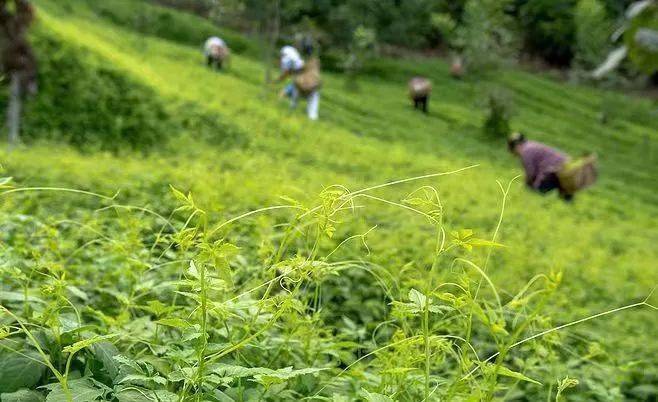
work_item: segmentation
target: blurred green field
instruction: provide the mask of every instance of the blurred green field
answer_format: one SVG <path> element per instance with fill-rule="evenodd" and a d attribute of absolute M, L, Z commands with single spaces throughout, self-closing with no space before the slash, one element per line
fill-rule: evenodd
<path fill-rule="evenodd" d="M 504 142 L 487 138 L 481 131 L 487 94 L 494 86 L 508 89 L 514 101 L 513 128 L 575 155 L 594 150 L 601 160 L 600 181 L 568 205 L 554 195 L 540 196 L 525 189 L 521 179 L 512 183 L 497 241 L 507 247 L 494 249 L 486 271 L 507 301 L 535 275 L 563 272 L 563 281 L 542 312 L 547 328 L 644 299 L 658 282 L 658 220 L 658 119 L 649 100 L 561 82 L 517 70 L 505 70 L 488 77 L 470 77 L 461 81 L 450 79 L 447 64 L 437 59 L 383 60 L 370 67 L 374 74 L 359 77 L 359 91 L 347 91 L 341 74 L 325 73 L 319 123 L 306 121 L 302 108 L 294 112 L 276 97 L 276 88 L 262 88 L 264 70 L 256 44 L 232 33 L 241 44 L 228 72 L 215 73 L 205 68 L 199 47 L 190 38 L 204 37 L 210 28 L 188 16 L 171 12 L 171 26 L 187 28 L 182 32 L 140 31 L 130 0 L 118 2 L 116 15 L 100 12 L 91 2 L 43 0 L 39 5 L 39 22 L 34 35 L 38 45 L 51 43 L 77 53 L 91 75 L 104 69 L 140 85 L 136 100 L 149 98 L 163 112 L 139 114 L 139 119 L 153 119 L 148 152 L 78 149 L 56 141 L 57 135 L 66 135 L 67 122 L 55 115 L 59 102 L 75 103 L 61 87 L 49 107 L 27 109 L 35 115 L 28 137 L 38 138 L 28 146 L 0 154 L 4 176 L 11 176 L 18 187 L 53 187 L 81 189 L 111 196 L 118 191 L 117 202 L 144 207 L 166 216 L 179 205 L 168 185 L 191 193 L 213 224 L 261 207 L 284 204 L 283 195 L 312 206 L 321 190 L 337 183 L 353 190 L 406 178 L 476 166 L 458 173 L 377 190 L 376 196 L 397 202 L 422 184 L 436 187 L 441 199 L 446 230 L 472 229 L 479 238 L 491 239 L 500 213 L 502 196 L 497 180 L 504 186 L 522 172 L 519 163 L 506 150 Z M 539 355 L 538 362 L 527 366 L 514 360 L 515 367 L 544 385 L 509 383 L 495 400 L 544 400 L 566 374 L 582 381 L 566 400 L 655 400 L 658 394 L 658 328 L 655 310 L 639 307 L 564 330 L 551 344 L 555 351 L 551 356 L 524 349 L 521 359 Z M 32 221 L 48 226 L 66 220 L 85 222 L 104 233 L 105 223 L 118 238 L 150 238 L 151 217 L 116 210 L 120 223 L 108 223 L 95 210 L 106 204 L 93 198 L 56 192 L 28 192 L 2 196 L 4 266 L 38 263 L 49 252 L 72 264 L 80 288 L 93 293 L 94 283 L 123 286 L 125 281 L 108 270 L 131 265 L 118 256 L 149 260 L 138 251 L 102 246 L 78 262 L 76 248 L 89 239 L 70 228 L 57 231 L 58 245 L 49 244 L 40 234 L 32 245 L 14 231 Z M 364 200 L 354 216 L 345 219 L 321 248 L 329 250 L 348 237 L 376 227 L 367 237 L 368 251 L 356 240 L 339 251 L 340 258 L 356 259 L 382 267 L 399 287 L 400 296 L 422 286 L 435 237 L 425 219 L 373 200 Z M 364 329 L 369 340 L 379 323 L 394 319 L 387 298 L 378 291 L 374 278 L 355 274 L 335 283 L 332 292 L 346 296 L 326 297 L 326 331 L 345 333 L 351 323 Z M 265 241 L 291 213 L 278 211 L 248 219 L 224 235 L 240 248 L 241 259 L 231 265 L 239 282 L 249 283 L 251 274 L 260 275 L 257 262 Z M 419 73 L 432 78 L 434 88 L 428 117 L 415 112 L 406 98 L 406 78 Z M 93 94 L 75 127 L 79 131 L 92 124 L 94 113 L 106 113 L 108 125 L 122 118 L 102 104 L 95 105 Z M 472 340 L 484 359 L 495 347 L 483 332 Z M 391 395 L 391 388 L 376 388 L 377 379 L 359 373 L 360 384 L 371 391 Z M 474 250 L 468 257 L 479 265 L 485 261 L 488 250 Z M 600 124 L 600 114 L 606 103 L 613 110 L 609 124 Z M 47 47 L 39 47 L 41 59 L 56 57 Z M 95 277 L 84 265 L 106 265 Z M 436 280 L 449 276 L 452 267 L 446 262 Z M 413 401 L 413 390 L 393 398 Z M 369 348 L 351 349 L 354 359 Z M 118 348 L 128 352 L 139 350 L 133 345 Z M 0 291 L 14 290 L 9 280 Z M 67 77 L 67 70 L 48 72 Z M 352 361 L 341 355 L 342 367 Z M 175 276 L 174 270 L 155 280 Z M 287 400 L 275 395 L 266 400 Z M 76 239 L 67 244 L 66 233 Z"/>

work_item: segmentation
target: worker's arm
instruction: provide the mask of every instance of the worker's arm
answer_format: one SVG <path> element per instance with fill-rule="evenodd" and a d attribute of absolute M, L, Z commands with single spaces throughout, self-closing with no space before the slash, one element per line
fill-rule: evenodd
<path fill-rule="evenodd" d="M 290 70 L 284 70 L 275 81 L 276 83 L 280 82 L 284 80 L 288 77 L 290 76 Z"/>

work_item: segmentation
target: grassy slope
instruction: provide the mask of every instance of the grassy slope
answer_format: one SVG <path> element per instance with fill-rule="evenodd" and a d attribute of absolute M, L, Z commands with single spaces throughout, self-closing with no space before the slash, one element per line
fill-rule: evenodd
<path fill-rule="evenodd" d="M 655 216 L 658 209 L 656 151 L 645 145 L 658 141 L 656 123 L 651 127 L 635 123 L 628 103 L 647 109 L 647 102 L 620 96 L 618 117 L 609 127 L 598 124 L 598 113 L 604 92 L 559 83 L 517 71 L 505 71 L 490 82 L 450 81 L 445 64 L 437 61 L 390 61 L 388 78 L 363 78 L 359 93 L 345 92 L 341 76 L 327 75 L 321 107 L 321 122 L 308 123 L 300 112 L 291 113 L 269 93 L 263 100 L 262 65 L 250 58 L 236 57 L 229 73 L 217 74 L 205 70 L 198 49 L 153 38 L 146 38 L 93 19 L 60 12 L 52 3 L 45 4 L 40 23 L 53 34 L 85 47 L 134 78 L 150 86 L 173 104 L 182 101 L 194 102 L 240 130 L 251 139 L 248 147 L 228 150 L 200 146 L 188 138 L 177 139 L 176 133 L 161 133 L 173 137 L 170 149 L 148 157 L 134 156 L 81 155 L 66 148 L 54 155 L 44 146 L 3 155 L 4 167 L 23 183 L 68 185 L 109 192 L 120 188 L 136 201 L 157 205 L 169 182 L 192 191 L 207 208 L 225 216 L 277 202 L 277 195 L 286 194 L 303 199 L 327 185 L 341 183 L 353 189 L 399 178 L 480 164 L 476 169 L 454 176 L 427 182 L 438 187 L 445 202 L 447 222 L 456 228 L 470 227 L 486 236 L 495 226 L 500 198 L 496 180 L 508 181 L 521 171 L 501 145 L 483 140 L 479 131 L 486 88 L 495 83 L 512 89 L 518 111 L 513 124 L 530 135 L 576 153 L 590 148 L 602 156 L 602 178 L 598 186 L 580 196 L 574 206 L 567 206 L 552 197 L 540 197 L 524 190 L 519 181 L 513 186 L 500 240 L 511 247 L 496 254 L 490 266 L 494 280 L 504 288 L 512 290 L 537 273 L 561 269 L 565 271 L 564 295 L 551 310 L 557 323 L 591 312 L 639 299 L 658 281 Z M 372 217 L 352 229 L 381 225 L 371 237 L 372 259 L 393 271 L 417 255 L 417 249 L 428 243 L 421 223 L 384 207 L 372 206 Z M 651 316 L 644 312 L 630 312 L 625 315 L 584 327 L 580 330 L 609 327 L 620 335 L 604 340 L 604 346 L 621 348 L 611 354 L 623 361 L 643 356 L 656 362 L 657 346 L 641 339 L 652 339 Z M 428 118 L 414 114 L 405 98 L 404 78 L 414 72 L 432 76 L 436 89 Z M 380 193 L 398 199 L 413 186 Z M 595 339 L 603 333 L 585 332 Z"/>

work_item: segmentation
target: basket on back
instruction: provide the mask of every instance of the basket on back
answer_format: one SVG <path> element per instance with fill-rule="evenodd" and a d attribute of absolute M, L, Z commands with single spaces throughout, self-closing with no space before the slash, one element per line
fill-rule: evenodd
<path fill-rule="evenodd" d="M 230 55 L 230 51 L 227 46 L 212 45 L 210 49 L 210 53 L 213 58 L 223 62 L 223 61 L 227 60 Z"/>
<path fill-rule="evenodd" d="M 573 194 L 590 186 L 596 182 L 598 176 L 597 161 L 596 155 L 592 154 L 579 158 L 567 161 L 562 168 L 557 174 L 562 191 L 567 194 Z"/>
<path fill-rule="evenodd" d="M 294 84 L 301 96 L 308 96 L 312 93 L 320 88 L 322 83 L 320 73 L 320 64 L 318 58 L 313 58 L 306 62 L 301 72 L 297 73 L 294 78 Z"/>
<path fill-rule="evenodd" d="M 412 100 L 420 98 L 429 96 L 432 90 L 431 82 L 427 79 L 422 77 L 415 77 L 410 80 L 408 85 L 409 89 L 409 95 Z"/>

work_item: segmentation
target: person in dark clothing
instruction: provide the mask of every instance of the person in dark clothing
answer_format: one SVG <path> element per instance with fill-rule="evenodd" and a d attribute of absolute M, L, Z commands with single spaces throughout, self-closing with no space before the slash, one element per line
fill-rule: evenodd
<path fill-rule="evenodd" d="M 428 95 L 422 95 L 424 96 L 420 96 L 413 99 L 414 103 L 414 108 L 422 110 L 424 113 L 428 113 Z"/>
<path fill-rule="evenodd" d="M 555 190 L 559 190 L 561 198 L 570 201 L 573 196 L 562 190 L 558 176 L 558 173 L 569 158 L 565 153 L 541 143 L 533 141 L 528 141 L 522 133 L 514 133 L 508 140 L 508 147 L 510 151 L 521 159 L 526 175 L 525 183 L 531 188 L 540 193 L 545 194 Z"/>
<path fill-rule="evenodd" d="M 428 113 L 428 109 L 429 97 L 432 91 L 432 87 L 431 83 L 427 78 L 421 77 L 413 77 L 408 84 L 409 91 L 409 95 L 412 100 L 414 104 L 414 108 L 422 110 L 426 114 Z"/>

